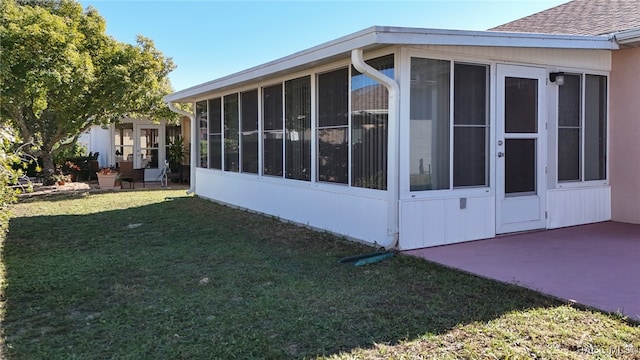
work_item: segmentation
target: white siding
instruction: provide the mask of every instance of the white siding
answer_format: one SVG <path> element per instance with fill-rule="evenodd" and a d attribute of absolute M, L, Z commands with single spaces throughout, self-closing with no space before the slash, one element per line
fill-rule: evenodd
<path fill-rule="evenodd" d="M 330 191 L 325 188 L 336 186 L 281 179 L 254 176 L 201 169 L 196 169 L 196 193 L 200 196 L 220 202 L 273 216 L 303 225 L 336 233 L 368 243 L 385 243 L 387 235 L 387 207 L 386 192 L 370 190 L 371 196 L 367 196 L 348 194 L 344 191 Z M 352 189 L 356 192 L 363 189 Z"/>
<path fill-rule="evenodd" d="M 609 186 L 597 186 L 599 187 L 579 188 L 572 188 L 552 190 L 547 191 L 547 207 L 548 211 L 547 228 L 555 228 L 571 226 L 611 220 L 611 190 Z"/>
<path fill-rule="evenodd" d="M 461 209 L 461 198 L 406 200 L 400 201 L 400 238 L 399 249 L 405 250 L 487 238 L 495 236 L 495 202 L 493 196 L 485 196 L 481 197 L 466 197 L 466 208 Z"/>
<path fill-rule="evenodd" d="M 90 152 L 94 153 L 99 152 L 98 162 L 101 167 L 106 167 L 113 164 L 109 164 L 109 155 L 112 150 L 112 137 L 109 129 L 105 129 L 97 125 L 95 125 L 90 128 L 88 132 L 83 134 L 82 137 L 81 143 L 86 146 Z"/>

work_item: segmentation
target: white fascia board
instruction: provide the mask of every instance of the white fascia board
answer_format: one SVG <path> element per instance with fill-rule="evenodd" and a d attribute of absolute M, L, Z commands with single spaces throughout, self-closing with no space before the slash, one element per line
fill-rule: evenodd
<path fill-rule="evenodd" d="M 621 45 L 636 46 L 640 45 L 640 27 L 635 29 L 627 30 L 619 32 L 612 34 L 616 42 Z"/>
<path fill-rule="evenodd" d="M 609 36 L 580 36 L 497 32 L 414 28 L 374 26 L 334 40 L 252 68 L 170 94 L 164 97 L 164 102 L 190 102 L 207 94 L 246 83 L 253 82 L 329 61 L 339 56 L 348 57 L 352 49 L 366 48 L 395 45 L 442 45 L 555 48 L 578 49 L 591 49 L 610 50 L 617 49 L 618 45 Z"/>
<path fill-rule="evenodd" d="M 516 33 L 489 31 L 476 31 L 454 30 L 407 28 L 385 28 L 389 31 L 379 32 L 378 43 L 383 44 L 414 45 L 437 45 L 515 47 L 540 48 L 581 49 L 613 50 L 618 48 L 609 36 L 558 35 L 554 34 Z"/>

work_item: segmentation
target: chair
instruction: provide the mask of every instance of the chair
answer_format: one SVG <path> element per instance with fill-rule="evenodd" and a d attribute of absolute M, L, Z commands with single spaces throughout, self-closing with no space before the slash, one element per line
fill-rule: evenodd
<path fill-rule="evenodd" d="M 190 165 L 182 165 L 181 170 L 180 182 L 185 182 L 189 183 L 190 181 Z"/>
<path fill-rule="evenodd" d="M 160 182 L 161 187 L 167 187 L 168 185 L 168 175 L 169 169 L 167 160 L 166 162 L 165 160 L 164 165 L 159 176 L 158 175 L 158 179 Z"/>
<path fill-rule="evenodd" d="M 119 176 L 121 184 L 122 189 L 125 181 L 129 183 L 129 188 L 135 188 L 135 183 L 139 182 L 143 184 L 143 189 L 145 186 L 145 168 L 135 169 L 133 167 L 133 161 L 121 161 L 119 165 Z"/>
<path fill-rule="evenodd" d="M 91 182 L 92 178 L 96 180 L 98 179 L 97 174 L 100 170 L 99 164 L 98 160 L 89 160 L 88 163 L 89 166 L 88 181 Z"/>

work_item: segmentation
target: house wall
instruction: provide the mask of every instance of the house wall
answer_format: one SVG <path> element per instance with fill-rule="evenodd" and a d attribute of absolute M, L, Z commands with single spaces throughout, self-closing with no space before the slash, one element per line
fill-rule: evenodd
<path fill-rule="evenodd" d="M 79 142 L 86 146 L 89 151 L 93 153 L 99 152 L 98 160 L 100 168 L 109 166 L 109 154 L 111 150 L 111 141 L 109 128 L 105 129 L 98 125 L 94 125 L 85 133 L 79 138 Z"/>
<path fill-rule="evenodd" d="M 402 200 L 400 206 L 400 249 L 403 250 L 442 245 L 479 239 L 495 237 L 495 196 L 453 196 L 446 198 L 432 199 Z"/>
<path fill-rule="evenodd" d="M 450 46 L 432 45 L 430 46 L 416 46 L 410 48 L 424 50 L 443 56 L 470 57 L 488 60 L 529 65 L 580 68 L 605 71 L 611 70 L 611 52 L 607 50 L 558 49 L 526 48 L 491 47 Z"/>
<path fill-rule="evenodd" d="M 94 153 L 99 152 L 98 162 L 100 167 L 108 167 L 115 166 L 119 160 L 115 155 L 114 132 L 114 125 L 104 128 L 97 125 L 93 125 L 88 132 L 81 137 L 80 142 L 87 145 L 89 151 Z M 127 118 L 122 122 L 129 122 L 137 126 L 153 125 L 159 127 L 158 146 L 158 153 L 159 159 L 164 159 L 166 151 L 165 136 L 165 121 L 157 124 L 144 120 L 131 119 Z M 145 170 L 145 181 L 158 181 L 160 173 L 162 169 L 162 161 L 159 161 L 158 168 Z M 138 149 L 140 145 L 134 138 L 134 152 Z"/>
<path fill-rule="evenodd" d="M 612 199 L 612 220 L 631 223 L 640 224 L 640 94 L 640 48 L 629 48 L 613 52 L 610 95 L 610 171 Z"/>
<path fill-rule="evenodd" d="M 411 166 L 408 162 L 411 143 L 416 136 L 409 131 L 408 111 L 409 105 L 408 96 L 403 96 L 402 101 L 400 153 L 400 249 L 405 250 L 494 237 L 496 233 L 496 158 L 489 156 L 490 186 L 481 188 L 464 188 L 448 190 L 413 192 L 409 190 L 410 180 L 408 176 Z M 403 95 L 409 92 L 410 73 L 407 69 L 408 57 L 413 56 L 491 65 L 490 96 L 490 154 L 495 154 L 496 124 L 496 64 L 509 64 L 544 68 L 548 71 L 586 72 L 605 75 L 611 70 L 611 52 L 597 50 L 512 48 L 499 47 L 434 46 L 414 46 L 403 49 L 403 67 L 399 70 Z M 544 90 L 547 107 L 546 120 L 548 129 L 544 133 L 547 151 L 545 161 L 549 170 L 544 186 L 546 199 L 545 208 L 547 213 L 546 228 L 563 227 L 609 220 L 611 216 L 611 190 L 607 181 L 558 185 L 556 170 L 557 147 L 556 128 L 558 85 L 549 82 Z"/>
<path fill-rule="evenodd" d="M 611 188 L 608 186 L 595 186 L 593 187 L 557 189 L 552 189 L 547 192 L 547 207 L 548 215 L 547 228 L 551 229 L 585 224 L 606 221 L 611 219 Z"/>
<path fill-rule="evenodd" d="M 611 55 L 609 51 L 592 50 L 446 46 L 405 47 L 396 53 L 395 75 L 401 89 L 399 147 L 389 154 L 399 160 L 400 171 L 396 178 L 390 176 L 389 181 L 398 181 L 399 187 L 397 210 L 399 214 L 399 248 L 403 250 L 494 237 L 496 233 L 496 179 L 495 159 L 490 156 L 490 185 L 486 187 L 432 191 L 410 192 L 409 187 L 410 181 L 409 144 L 417 135 L 410 132 L 409 109 L 409 86 L 410 82 L 409 55 L 419 53 L 420 56 L 464 62 L 475 62 L 490 65 L 490 154 L 495 154 L 496 126 L 496 67 L 497 63 L 533 66 L 550 71 L 585 70 L 607 74 L 611 67 Z M 322 229 L 366 242 L 379 244 L 388 239 L 391 231 L 389 217 L 394 206 L 388 191 L 372 190 L 341 185 L 291 180 L 210 169 L 196 168 L 195 191 L 197 195 L 219 202 L 266 214 L 315 228 Z M 610 216 L 609 187 L 606 182 L 578 186 L 570 189 L 558 189 L 553 170 L 544 188 L 547 194 L 550 217 L 546 227 L 568 226 L 589 222 L 608 220 Z M 320 67 L 286 76 L 291 78 L 334 69 L 349 63 L 347 58 Z M 206 99 L 225 95 L 229 93 L 273 84 L 277 79 L 262 79 L 262 83 L 246 84 L 237 89 L 226 89 L 224 93 L 208 95 Z M 557 85 L 548 84 L 545 88 L 549 110 L 557 106 Z M 555 167 L 556 143 L 550 143 L 545 161 Z M 381 50 L 380 55 L 388 54 L 389 50 Z M 553 110 L 544 116 L 554 117 Z M 553 130 L 547 134 L 553 140 Z M 548 127 L 556 126 L 554 121 Z"/>
<path fill-rule="evenodd" d="M 347 187 L 328 185 L 276 178 L 262 177 L 198 168 L 196 172 L 196 194 L 223 203 L 255 211 L 314 228 L 321 229 L 373 244 L 380 243 L 385 240 L 387 232 L 386 208 L 388 203 L 385 198 L 386 192 L 361 189 L 351 189 L 354 191 L 346 191 Z"/>
<path fill-rule="evenodd" d="M 197 167 L 195 171 L 195 191 L 196 195 L 221 203 L 250 210 L 302 225 L 339 234 L 358 241 L 387 246 L 396 233 L 388 216 L 389 192 L 385 190 L 376 190 L 350 185 L 317 181 L 317 147 L 316 130 L 310 135 L 312 152 L 310 181 L 295 180 L 272 176 Z M 297 71 L 267 79 L 251 84 L 244 84 L 237 88 L 229 88 L 219 93 L 208 95 L 201 100 L 223 97 L 232 93 L 241 92 L 269 86 L 311 74 L 312 127 L 316 126 L 315 107 L 317 103 L 316 75 L 325 72 L 347 67 L 351 64 L 349 56 L 310 69 Z M 367 54 L 367 59 L 393 54 L 396 48 L 384 48 Z M 396 178 L 387 173 L 387 186 L 391 188 L 391 183 Z M 259 112 L 259 130 L 263 127 L 261 110 Z M 262 152 L 260 157 L 258 169 L 262 169 Z M 259 93 L 260 103 L 263 96 Z M 195 157 L 199 162 L 199 154 Z M 201 129 L 195 129 L 196 134 Z"/>

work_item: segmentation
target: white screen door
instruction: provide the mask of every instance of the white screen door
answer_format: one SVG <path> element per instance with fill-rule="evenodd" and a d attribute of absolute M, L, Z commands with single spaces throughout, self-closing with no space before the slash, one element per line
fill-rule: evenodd
<path fill-rule="evenodd" d="M 497 91 L 496 182 L 497 186 L 496 199 L 496 233 L 504 233 L 545 228 L 545 167 L 546 163 L 545 150 L 545 106 L 546 69 L 539 68 L 498 64 L 497 70 Z"/>

